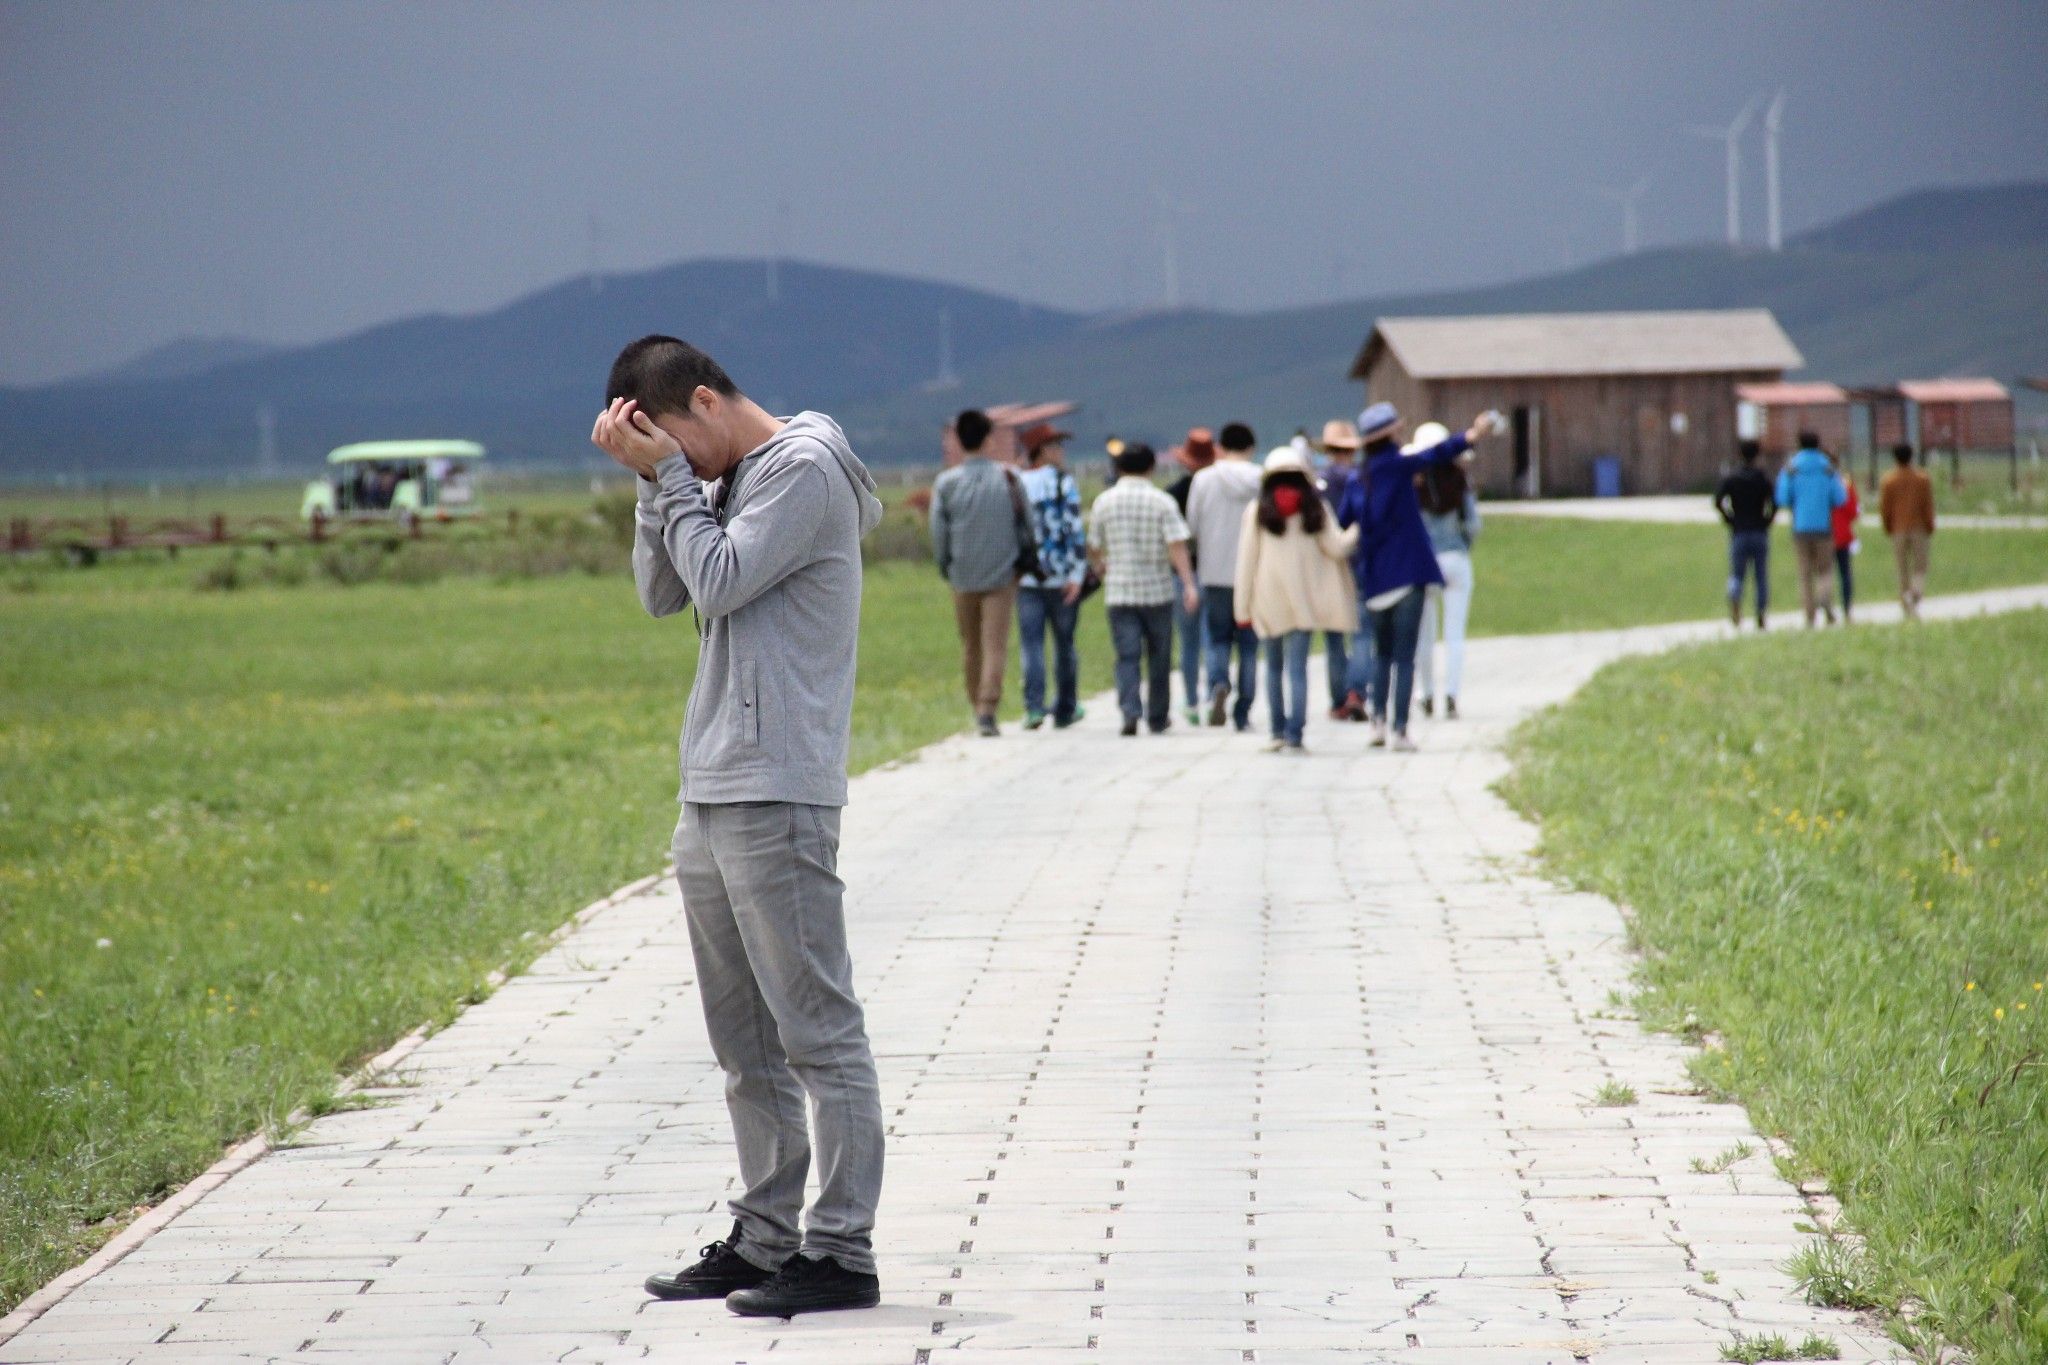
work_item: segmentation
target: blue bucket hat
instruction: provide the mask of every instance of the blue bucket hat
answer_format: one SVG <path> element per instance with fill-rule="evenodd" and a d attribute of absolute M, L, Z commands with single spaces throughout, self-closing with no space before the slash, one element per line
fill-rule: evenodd
<path fill-rule="evenodd" d="M 1380 401 L 1369 406 L 1360 413 L 1358 421 L 1360 437 L 1363 441 L 1370 442 L 1390 435 L 1399 422 L 1399 413 L 1392 402 Z"/>

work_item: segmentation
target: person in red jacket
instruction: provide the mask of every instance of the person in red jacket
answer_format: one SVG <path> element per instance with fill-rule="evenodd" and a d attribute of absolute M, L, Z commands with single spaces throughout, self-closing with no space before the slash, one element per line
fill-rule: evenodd
<path fill-rule="evenodd" d="M 1845 501 L 1833 508 L 1831 515 L 1831 529 L 1845 624 L 1853 621 L 1853 583 L 1852 558 L 1860 549 L 1856 528 L 1860 505 L 1857 489 L 1845 463 L 1838 463 L 1839 475 L 1847 494 Z"/>

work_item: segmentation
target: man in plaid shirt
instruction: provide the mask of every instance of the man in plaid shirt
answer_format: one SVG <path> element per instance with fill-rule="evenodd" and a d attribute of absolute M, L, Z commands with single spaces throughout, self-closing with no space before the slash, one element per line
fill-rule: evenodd
<path fill-rule="evenodd" d="M 1124 446 L 1114 457 L 1119 480 L 1092 505 L 1087 538 L 1089 552 L 1104 577 L 1103 593 L 1117 655 L 1116 676 L 1124 736 L 1136 735 L 1141 712 L 1139 680 L 1141 654 L 1147 687 L 1142 713 L 1152 733 L 1164 732 L 1170 725 L 1170 665 L 1176 578 L 1186 610 L 1192 614 L 1201 604 L 1188 551 L 1189 530 L 1173 499 L 1149 480 L 1157 459 L 1151 447 L 1136 443 Z"/>

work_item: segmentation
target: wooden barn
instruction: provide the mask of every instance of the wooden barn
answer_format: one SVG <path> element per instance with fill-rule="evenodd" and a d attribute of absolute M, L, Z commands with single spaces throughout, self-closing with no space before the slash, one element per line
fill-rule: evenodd
<path fill-rule="evenodd" d="M 1804 361 L 1767 309 L 1407 318 L 1382 318 L 1365 341 L 1350 375 L 1365 382 L 1369 401 L 1391 400 L 1411 423 L 1434 419 L 1460 430 L 1478 410 L 1497 408 L 1511 421 L 1509 435 L 1483 444 L 1476 465 L 1477 482 L 1487 495 L 1582 496 L 1596 492 L 1596 461 L 1616 461 L 1624 494 L 1699 490 L 1711 485 L 1736 448 L 1736 386 L 1775 382 Z"/>
<path fill-rule="evenodd" d="M 1851 398 L 1848 392 L 1836 384 L 1821 382 L 1782 382 L 1769 384 L 1746 384 L 1736 386 L 1738 436 L 1757 438 L 1765 455 L 1776 461 L 1795 451 L 1800 433 L 1811 432 L 1819 438 L 1822 449 L 1845 458 L 1851 443 Z"/>

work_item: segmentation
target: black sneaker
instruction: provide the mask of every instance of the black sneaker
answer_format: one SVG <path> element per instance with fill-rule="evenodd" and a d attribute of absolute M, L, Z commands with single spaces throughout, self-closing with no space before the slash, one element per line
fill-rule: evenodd
<path fill-rule="evenodd" d="M 1448 695 L 1445 700 L 1445 719 L 1456 720 L 1459 715 L 1456 698 Z"/>
<path fill-rule="evenodd" d="M 1434 713 L 1434 702 L 1432 697 L 1423 697 L 1420 703 L 1420 710 L 1425 717 L 1432 717 Z"/>
<path fill-rule="evenodd" d="M 1128 717 L 1122 722 L 1121 735 L 1125 737 L 1132 737 L 1138 734 L 1138 720 L 1134 717 Z"/>
<path fill-rule="evenodd" d="M 991 715 L 984 715 L 977 718 L 977 731 L 980 737 L 999 737 L 1000 730 L 995 717 Z"/>
<path fill-rule="evenodd" d="M 814 1259 L 800 1254 L 792 1257 L 775 1275 L 756 1286 L 735 1291 L 726 1297 L 726 1305 L 735 1315 L 792 1318 L 801 1313 L 877 1307 L 880 1301 L 878 1276 L 851 1271 L 830 1258 Z"/>
<path fill-rule="evenodd" d="M 722 1299 L 736 1291 L 754 1288 L 768 1281 L 775 1273 L 756 1266 L 739 1255 L 737 1249 L 742 1237 L 741 1225 L 736 1221 L 729 1239 L 717 1241 L 700 1248 L 700 1261 L 673 1273 L 650 1276 L 645 1282 L 647 1292 L 662 1300 L 683 1300 Z"/>
<path fill-rule="evenodd" d="M 1225 723 L 1227 707 L 1230 695 L 1230 688 L 1228 684 L 1219 682 L 1211 688 L 1210 705 L 1207 716 L 1207 724 L 1212 727 L 1220 727 Z"/>

